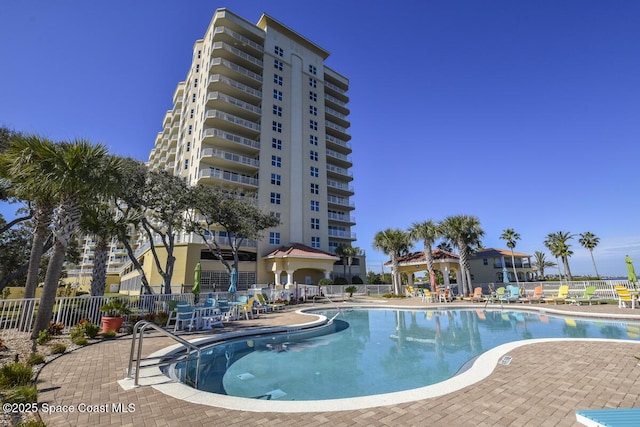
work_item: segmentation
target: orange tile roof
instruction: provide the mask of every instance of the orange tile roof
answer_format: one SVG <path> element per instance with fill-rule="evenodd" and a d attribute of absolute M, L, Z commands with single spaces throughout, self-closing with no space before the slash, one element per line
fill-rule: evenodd
<path fill-rule="evenodd" d="M 511 250 L 509 249 L 483 248 L 485 249 L 478 250 L 471 259 L 485 258 L 494 256 L 511 256 Z M 532 255 L 513 251 L 513 255 L 519 257 L 529 257 Z"/>
<path fill-rule="evenodd" d="M 339 257 L 333 254 L 298 243 L 294 243 L 289 246 L 281 246 L 265 256 L 264 258 L 295 257 L 314 258 L 334 259 L 339 261 Z"/>

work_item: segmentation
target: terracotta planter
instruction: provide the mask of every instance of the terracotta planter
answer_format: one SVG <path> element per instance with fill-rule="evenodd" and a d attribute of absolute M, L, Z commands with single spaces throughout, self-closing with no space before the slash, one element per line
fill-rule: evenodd
<path fill-rule="evenodd" d="M 102 316 L 102 333 L 109 331 L 113 331 L 118 332 L 122 325 L 124 321 L 124 317 L 110 317 Z"/>

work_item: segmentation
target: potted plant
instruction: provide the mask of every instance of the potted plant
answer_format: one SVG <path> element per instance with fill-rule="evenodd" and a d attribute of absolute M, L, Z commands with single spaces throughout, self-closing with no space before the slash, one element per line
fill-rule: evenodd
<path fill-rule="evenodd" d="M 124 316 L 132 313 L 127 301 L 119 298 L 111 298 L 99 309 L 104 313 L 102 317 L 102 333 L 109 331 L 117 332 L 124 321 Z"/>

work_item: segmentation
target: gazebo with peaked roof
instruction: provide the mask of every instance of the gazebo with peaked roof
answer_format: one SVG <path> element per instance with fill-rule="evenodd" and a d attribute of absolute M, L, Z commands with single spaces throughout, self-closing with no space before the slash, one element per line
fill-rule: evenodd
<path fill-rule="evenodd" d="M 294 275 L 297 270 L 314 270 L 321 271 L 324 278 L 330 278 L 333 268 L 334 263 L 340 259 L 336 255 L 298 243 L 294 243 L 288 246 L 281 246 L 263 257 L 263 261 L 267 264 L 267 269 L 273 272 L 275 279 L 274 281 L 276 285 L 281 284 L 281 275 L 283 271 L 286 272 L 287 278 L 286 286 L 294 284 Z"/>
<path fill-rule="evenodd" d="M 436 249 L 432 251 L 432 256 L 434 263 L 434 268 L 442 272 L 444 279 L 444 286 L 450 286 L 449 275 L 449 271 L 455 271 L 458 285 L 461 283 L 459 264 L 459 258 L 456 254 L 440 249 Z M 423 251 L 419 251 L 409 253 L 403 256 L 399 257 L 399 262 L 398 269 L 400 273 L 407 273 L 408 283 L 411 287 L 413 284 L 413 273 L 420 271 L 427 271 L 427 267 L 426 258 Z M 389 267 L 392 263 L 389 261 L 384 264 Z"/>

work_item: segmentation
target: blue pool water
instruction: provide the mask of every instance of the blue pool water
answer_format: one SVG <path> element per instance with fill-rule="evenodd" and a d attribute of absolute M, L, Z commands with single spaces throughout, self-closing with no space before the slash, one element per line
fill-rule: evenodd
<path fill-rule="evenodd" d="M 280 400 L 321 400 L 364 396 L 408 390 L 438 383 L 454 376 L 468 362 L 483 352 L 507 342 L 538 338 L 607 338 L 640 340 L 640 323 L 560 317 L 529 312 L 468 310 L 419 311 L 387 309 L 352 309 L 338 312 L 334 310 L 316 311 L 330 318 L 338 314 L 333 325 L 319 330 L 244 338 L 214 345 L 203 350 L 198 385 L 200 390 L 240 397 Z M 186 369 L 182 363 L 173 367 L 173 374 L 184 382 Z M 190 379 L 195 376 L 195 366 L 192 362 L 188 367 Z"/>

